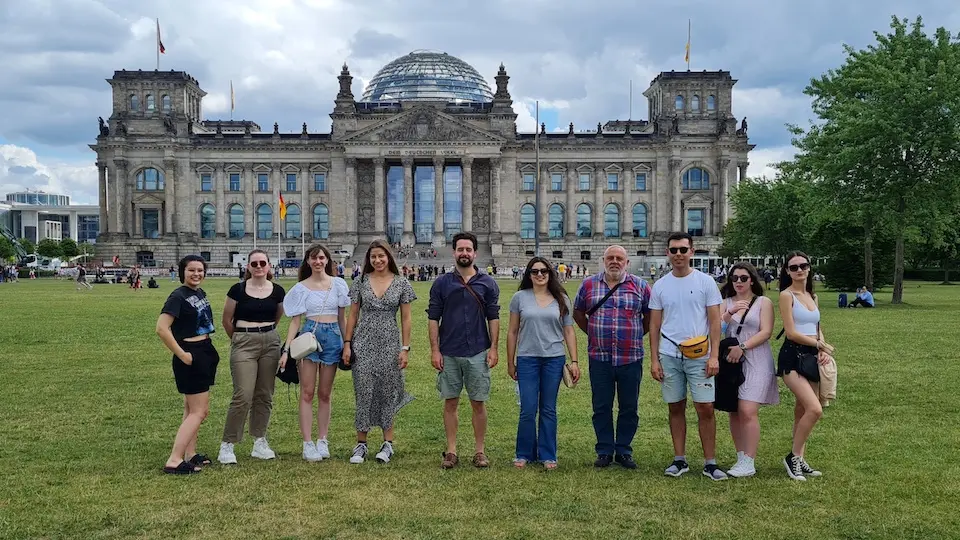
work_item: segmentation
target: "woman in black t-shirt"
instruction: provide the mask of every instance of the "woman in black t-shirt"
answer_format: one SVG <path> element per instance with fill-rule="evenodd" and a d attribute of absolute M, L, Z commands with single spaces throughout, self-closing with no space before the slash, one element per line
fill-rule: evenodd
<path fill-rule="evenodd" d="M 207 266 L 202 256 L 188 255 L 179 262 L 180 281 L 184 284 L 170 294 L 163 307 L 156 326 L 156 332 L 166 347 L 173 353 L 172 364 L 177 389 L 184 397 L 184 416 L 175 438 L 172 451 L 163 469 L 167 474 L 189 474 L 201 472 L 200 466 L 210 464 L 209 458 L 196 452 L 197 436 L 201 424 L 208 414 L 209 406 L 209 389 L 214 383 L 219 357 L 210 336 L 215 330 L 210 304 L 200 286 L 205 276 Z"/>
<path fill-rule="evenodd" d="M 250 416 L 250 433 L 254 440 L 251 456 L 260 459 L 272 459 L 276 457 L 265 437 L 270 418 L 275 381 L 280 355 L 280 339 L 276 327 L 283 312 L 282 305 L 285 293 L 283 287 L 272 282 L 269 257 L 263 250 L 255 249 L 249 253 L 247 269 L 243 281 L 232 286 L 227 295 L 222 318 L 222 326 L 231 340 L 230 365 L 234 388 L 232 400 L 227 414 L 218 460 L 222 464 L 237 464 L 234 447 L 242 438 L 246 416 Z"/>

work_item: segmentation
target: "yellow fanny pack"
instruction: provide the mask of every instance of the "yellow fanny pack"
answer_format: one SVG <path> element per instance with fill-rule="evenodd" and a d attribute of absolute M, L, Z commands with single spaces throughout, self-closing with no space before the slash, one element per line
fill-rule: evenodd
<path fill-rule="evenodd" d="M 682 356 L 691 359 L 696 359 L 701 358 L 707 354 L 709 350 L 709 336 L 697 336 L 678 343 L 666 336 L 662 334 L 660 335 L 676 346 Z"/>

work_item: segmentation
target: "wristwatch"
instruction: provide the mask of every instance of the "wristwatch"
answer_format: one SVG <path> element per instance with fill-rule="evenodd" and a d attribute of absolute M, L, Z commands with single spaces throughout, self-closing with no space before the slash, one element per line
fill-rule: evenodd
<path fill-rule="evenodd" d="M 747 348 L 745 345 L 745 343 L 739 343 L 738 345 L 740 349 L 744 352 L 748 349 Z"/>
<path fill-rule="evenodd" d="M 401 347 L 402 352 L 403 351 L 409 351 L 411 350 L 411 346 L 407 345 L 405 345 Z"/>

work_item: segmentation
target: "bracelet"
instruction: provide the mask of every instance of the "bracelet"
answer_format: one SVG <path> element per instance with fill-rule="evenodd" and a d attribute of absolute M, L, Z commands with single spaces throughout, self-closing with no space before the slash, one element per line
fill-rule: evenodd
<path fill-rule="evenodd" d="M 577 360 L 573 360 L 569 362 L 572 364 L 578 363 L 578 361 Z"/>
<path fill-rule="evenodd" d="M 343 342 L 344 344 L 348 343 L 352 343 L 352 340 L 344 340 Z"/>

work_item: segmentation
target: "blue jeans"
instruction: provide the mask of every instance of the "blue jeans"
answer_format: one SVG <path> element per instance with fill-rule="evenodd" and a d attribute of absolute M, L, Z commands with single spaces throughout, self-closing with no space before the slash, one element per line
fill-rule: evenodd
<path fill-rule="evenodd" d="M 530 461 L 557 461 L 557 415 L 556 404 L 566 356 L 547 357 L 517 356 L 517 372 L 520 391 L 520 411 L 516 447 L 516 458 Z M 537 414 L 539 410 L 539 433 L 537 427 Z"/>
<path fill-rule="evenodd" d="M 597 361 L 590 359 L 589 366 L 593 413 L 592 421 L 597 439 L 595 448 L 597 455 L 632 455 L 631 444 L 639 425 L 638 408 L 639 390 L 643 372 L 642 360 L 619 366 L 612 366 L 611 362 Z M 612 412 L 615 393 L 618 400 L 618 415 L 615 435 Z"/>

